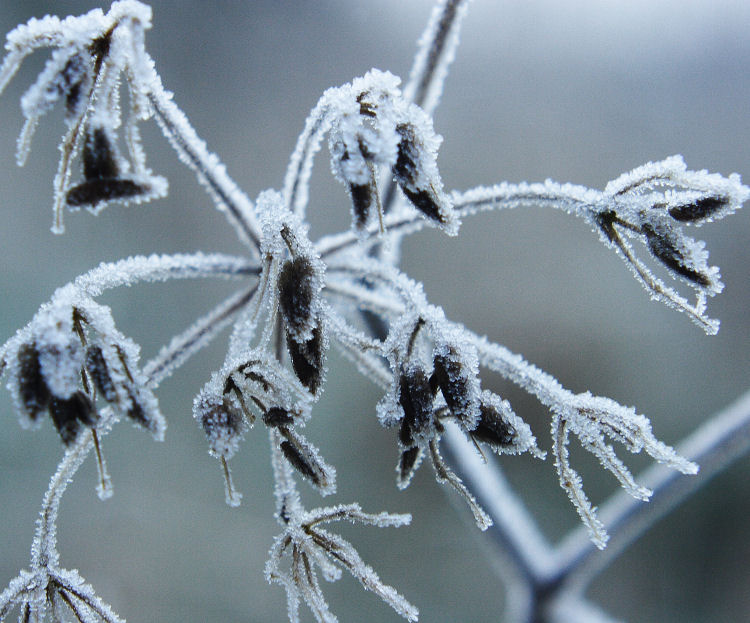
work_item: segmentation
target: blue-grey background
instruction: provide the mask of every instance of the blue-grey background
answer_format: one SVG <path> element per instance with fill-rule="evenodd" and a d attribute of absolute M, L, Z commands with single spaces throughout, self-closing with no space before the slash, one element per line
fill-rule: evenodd
<path fill-rule="evenodd" d="M 438 162 L 447 188 L 550 178 L 598 187 L 635 165 L 682 153 L 689 167 L 742 175 L 749 182 L 750 4 L 743 1 L 474 1 L 464 27 L 463 39 L 434 125 L 445 138 Z M 749 387 L 750 217 L 748 210 L 694 232 L 708 243 L 712 262 L 721 266 L 727 290 L 708 305 L 723 326 L 718 336 L 708 337 L 681 315 L 653 302 L 624 266 L 583 223 L 562 214 L 533 209 L 478 216 L 465 222 L 457 240 L 426 231 L 405 244 L 404 268 L 451 317 L 506 345 L 557 376 L 569 389 L 608 395 L 650 416 L 657 436 L 673 444 Z M 262 579 L 265 555 L 276 532 L 266 438 L 259 427 L 249 433 L 232 467 L 245 501 L 239 510 L 224 505 L 220 470 L 191 416 L 192 397 L 222 360 L 225 337 L 162 386 L 159 398 L 170 423 L 165 444 L 156 444 L 143 432 L 124 425 L 103 441 L 116 493 L 106 504 L 96 499 L 94 467 L 88 461 L 61 503 L 60 546 L 63 563 L 77 568 L 128 621 L 285 621 L 285 594 Z M 282 183 L 286 162 L 307 114 L 325 88 L 349 81 L 374 66 L 407 77 L 415 44 L 431 10 L 429 0 L 356 0 L 211 2 L 185 0 L 154 2 L 154 26 L 146 41 L 163 79 L 195 126 L 250 197 Z M 69 214 L 64 237 L 50 234 L 52 181 L 63 124 L 59 110 L 42 121 L 26 168 L 14 166 L 15 138 L 22 124 L 17 100 L 47 59 L 42 52 L 29 60 L 0 100 L 0 245 L 2 249 L 0 339 L 8 339 L 59 286 L 100 262 L 139 253 L 195 251 L 242 252 L 233 234 L 150 122 L 143 130 L 151 168 L 170 179 L 170 198 L 143 206 L 109 208 L 96 219 L 87 213 Z M 360 501 L 367 510 L 413 512 L 413 526 L 399 529 L 340 528 L 378 572 L 421 609 L 423 621 L 498 621 L 504 594 L 464 507 L 451 505 L 425 464 L 406 493 L 395 490 L 393 470 L 397 454 L 393 432 L 380 429 L 373 414 L 379 392 L 333 355 L 327 389 L 307 432 L 340 473 L 336 502 Z M 589 594 L 614 616 L 634 622 L 741 621 L 750 609 L 750 490 L 746 457 L 655 527 L 597 580 Z M 38 507 L 62 449 L 50 424 L 34 434 L 19 428 L 6 391 L 0 401 L 0 586 L 26 565 Z M 106 296 L 121 330 L 143 344 L 144 358 L 230 291 L 226 283 L 184 283 L 134 288 Z M 547 534 L 556 539 L 578 521 L 557 483 L 552 462 L 509 456 L 501 462 Z M 312 237 L 349 227 L 346 193 L 330 176 L 326 154 L 318 158 L 312 196 Z M 323 588 L 340 620 L 396 621 L 396 615 L 349 577 Z M 98 5 L 92 1 L 0 1 L 0 32 L 43 13 L 79 13 Z M 510 398 L 548 449 L 548 414 L 497 378 L 484 383 Z M 603 501 L 615 485 L 594 462 L 574 449 L 573 458 L 595 503 Z M 626 457 L 639 470 L 648 461 Z"/>

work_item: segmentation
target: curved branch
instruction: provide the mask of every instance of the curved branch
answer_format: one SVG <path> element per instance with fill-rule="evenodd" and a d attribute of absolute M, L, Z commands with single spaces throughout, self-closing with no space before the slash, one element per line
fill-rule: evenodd
<path fill-rule="evenodd" d="M 76 288 L 91 297 L 96 297 L 108 290 L 123 286 L 129 286 L 142 282 L 161 282 L 176 279 L 219 277 L 227 278 L 260 275 L 260 268 L 244 258 L 220 254 L 206 254 L 199 252 L 192 254 L 155 255 L 147 256 L 135 256 L 111 263 L 102 263 L 97 267 L 78 277 L 73 282 Z"/>
<path fill-rule="evenodd" d="M 603 552 L 594 552 L 583 530 L 577 529 L 558 546 L 558 573 L 563 579 L 563 591 L 582 593 L 593 579 L 621 553 L 664 515 L 693 494 L 736 460 L 750 452 L 750 390 L 728 407 L 712 417 L 677 446 L 677 452 L 700 465 L 700 473 L 690 478 L 684 478 L 678 473 L 658 464 L 646 470 L 638 480 L 654 491 L 651 500 L 645 504 L 620 491 L 600 507 L 600 516 L 611 536 L 608 546 Z"/>
<path fill-rule="evenodd" d="M 171 93 L 165 90 L 158 75 L 154 70 L 151 82 L 151 91 L 147 94 L 154 111 L 156 119 L 164 134 L 181 159 L 195 174 L 200 183 L 207 189 L 209 195 L 235 228 L 241 240 L 258 252 L 260 246 L 260 227 L 255 217 L 253 203 L 228 174 L 225 167 L 214 153 L 208 150 L 204 141 L 200 139 L 186 117 L 173 101 Z"/>

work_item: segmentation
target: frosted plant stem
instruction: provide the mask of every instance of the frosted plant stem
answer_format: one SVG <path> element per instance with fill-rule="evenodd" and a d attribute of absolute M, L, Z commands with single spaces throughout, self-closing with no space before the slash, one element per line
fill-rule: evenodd
<path fill-rule="evenodd" d="M 420 106 L 431 117 L 439 102 L 447 75 L 458 45 L 461 24 L 466 14 L 470 0 L 443 0 L 435 6 L 427 25 L 418 42 L 418 49 L 407 81 L 404 86 L 404 99 Z M 382 207 L 385 214 L 390 211 L 397 196 L 395 183 L 392 179 L 388 182 L 383 198 Z"/>
<path fill-rule="evenodd" d="M 58 555 L 56 549 L 56 530 L 60 499 L 74 475 L 94 445 L 93 430 L 87 428 L 79 434 L 78 440 L 64 455 L 45 495 L 32 548 L 32 567 L 39 568 L 57 567 Z M 225 326 L 238 310 L 242 308 L 253 296 L 258 287 L 254 286 L 249 291 L 234 295 L 184 333 L 176 338 L 156 357 L 144 365 L 144 373 L 148 378 L 148 385 L 154 389 L 165 378 L 164 369 L 182 364 L 200 348 L 194 347 L 199 341 L 202 345 Z"/>
<path fill-rule="evenodd" d="M 221 254 L 194 253 L 166 255 L 136 256 L 110 263 L 104 263 L 75 279 L 74 286 L 89 296 L 96 297 L 109 289 L 145 282 L 162 282 L 174 279 L 203 278 L 213 277 L 234 278 L 260 274 L 260 267 L 244 258 Z"/>
<path fill-rule="evenodd" d="M 415 103 L 431 115 L 437 106 L 450 65 L 454 59 L 461 23 L 466 14 L 470 0 L 444 0 L 435 7 L 426 28 L 419 41 L 419 49 L 411 69 L 409 78 L 404 87 L 404 95 L 406 99 Z"/>
<path fill-rule="evenodd" d="M 57 567 L 58 561 L 58 554 L 56 548 L 57 522 L 60 500 L 68 485 L 85 458 L 93 447 L 93 435 L 91 429 L 87 429 L 82 432 L 74 445 L 66 452 L 50 482 L 49 488 L 45 494 L 33 544 L 31 564 L 33 569 Z"/>
<path fill-rule="evenodd" d="M 287 169 L 284 182 L 284 197 L 287 204 L 300 218 L 304 218 L 305 210 L 308 201 L 310 176 L 312 172 L 313 158 L 320 148 L 323 137 L 330 128 L 331 123 L 329 105 L 325 95 L 311 112 L 306 121 L 304 129 L 298 140 Z"/>
<path fill-rule="evenodd" d="M 227 173 L 225 167 L 214 153 L 209 152 L 204 141 L 200 139 L 184 114 L 172 100 L 172 94 L 164 89 L 158 76 L 154 75 L 152 91 L 147 94 L 155 112 L 156 120 L 184 163 L 193 170 L 200 182 L 207 188 L 210 195 L 237 230 L 241 240 L 257 251 L 260 247 L 260 228 L 256 220 L 252 202 Z"/>
<path fill-rule="evenodd" d="M 447 426 L 444 438 L 446 459 L 465 482 L 494 523 L 486 532 L 509 556 L 520 575 L 526 578 L 529 583 L 536 583 L 550 578 L 555 569 L 554 551 L 551 545 L 539 530 L 536 522 L 523 503 L 506 480 L 500 467 L 484 460 L 456 426 Z"/>
<path fill-rule="evenodd" d="M 677 446 L 677 452 L 700 465 L 700 473 L 690 478 L 686 478 L 658 463 L 647 469 L 638 480 L 654 491 L 651 499 L 646 505 L 619 490 L 600 508 L 600 516 L 610 535 L 610 540 L 605 551 L 594 551 L 583 529 L 576 529 L 558 546 L 558 574 L 563 580 L 562 590 L 581 595 L 592 580 L 631 544 L 663 516 L 706 484 L 716 475 L 750 450 L 750 392 L 747 392 L 730 406 L 715 415 Z"/>
<path fill-rule="evenodd" d="M 232 295 L 182 333 L 172 338 L 169 344 L 162 348 L 158 355 L 144 365 L 143 371 L 149 379 L 149 387 L 155 388 L 176 369 L 185 363 L 185 361 L 205 346 L 234 319 L 237 313 L 241 310 L 251 301 L 257 290 L 257 283 L 247 291 L 240 292 Z"/>

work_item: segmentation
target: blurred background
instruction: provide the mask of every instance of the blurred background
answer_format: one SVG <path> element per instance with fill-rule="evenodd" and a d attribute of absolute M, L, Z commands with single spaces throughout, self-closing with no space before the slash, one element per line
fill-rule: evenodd
<path fill-rule="evenodd" d="M 444 139 L 438 162 L 447 190 L 508 181 L 568 181 L 597 188 L 635 166 L 680 152 L 690 168 L 749 177 L 750 5 L 742 0 L 510 2 L 475 0 L 464 25 L 462 40 L 434 125 Z M 456 240 L 428 230 L 406 241 L 402 266 L 452 318 L 522 354 L 571 389 L 609 396 L 650 416 L 656 436 L 672 445 L 748 388 L 750 210 L 692 232 L 707 243 L 712 263 L 721 266 L 726 291 L 709 303 L 709 313 L 723 322 L 718 336 L 707 337 L 684 316 L 651 301 L 620 260 L 583 223 L 561 213 L 532 209 L 480 215 L 466 221 Z M 225 506 L 220 464 L 207 455 L 205 437 L 191 417 L 192 398 L 224 358 L 225 336 L 164 383 L 158 396 L 169 423 L 165 444 L 154 443 L 146 433 L 123 424 L 103 441 L 116 495 L 104 504 L 96 498 L 94 464 L 89 458 L 62 501 L 59 542 L 62 561 L 82 574 L 128 621 L 285 621 L 285 593 L 263 580 L 263 565 L 274 534 L 272 479 L 263 427 L 250 431 L 232 465 L 244 504 L 237 510 Z M 355 2 L 350 0 L 211 2 L 183 0 L 154 2 L 154 24 L 146 43 L 163 80 L 202 137 L 252 199 L 265 188 L 281 188 L 285 166 L 308 112 L 323 91 L 377 67 L 407 78 L 415 45 L 431 11 L 430 0 Z M 144 206 L 110 207 L 97 218 L 87 213 L 66 214 L 66 235 L 51 235 L 52 184 L 63 123 L 59 109 L 42 120 L 25 169 L 14 165 L 15 139 L 23 124 L 17 101 L 48 58 L 44 51 L 28 60 L 0 100 L 0 208 L 3 212 L 0 341 L 9 338 L 59 286 L 101 262 L 136 254 L 203 251 L 243 252 L 233 233 L 151 122 L 142 127 L 150 168 L 170 180 L 170 197 Z M 307 434 L 339 472 L 339 490 L 332 503 L 358 501 L 368 511 L 412 512 L 412 526 L 395 530 L 340 526 L 367 562 L 420 609 L 422 621 L 498 621 L 504 594 L 466 507 L 451 504 L 426 464 L 405 493 L 395 489 L 396 435 L 379 427 L 374 412 L 380 391 L 334 354 L 329 359 L 328 385 Z M 745 457 L 657 525 L 598 578 L 588 595 L 613 616 L 633 622 L 739 621 L 750 611 L 750 458 Z M 49 421 L 36 434 L 20 429 L 6 390 L 0 408 L 0 586 L 25 568 L 40 501 L 63 450 Z M 231 284 L 201 281 L 139 287 L 103 296 L 121 330 L 142 345 L 144 359 L 231 291 Z M 501 464 L 549 538 L 558 539 L 579 520 L 560 487 L 551 461 L 505 456 Z M 348 198 L 343 188 L 331 177 L 326 149 L 317 159 L 311 198 L 312 237 L 349 228 Z M 398 617 L 347 576 L 323 588 L 340 620 L 395 621 Z M 100 5 L 81 1 L 1 0 L 0 33 L 44 13 L 78 14 Z M 533 427 L 542 448 L 549 449 L 549 416 L 542 406 L 490 375 L 483 384 L 503 394 Z M 572 458 L 594 503 L 602 503 L 616 485 L 573 441 Z M 637 472 L 649 461 L 620 453 Z M 315 493 L 301 485 L 308 504 L 318 505 Z"/>

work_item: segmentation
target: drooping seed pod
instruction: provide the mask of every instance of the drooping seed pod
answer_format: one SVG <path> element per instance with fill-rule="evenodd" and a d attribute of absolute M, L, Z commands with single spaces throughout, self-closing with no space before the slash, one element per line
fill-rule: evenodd
<path fill-rule="evenodd" d="M 89 130 L 85 138 L 82 157 L 84 178 L 88 181 L 100 179 L 107 179 L 116 178 L 120 173 L 114 144 L 108 132 L 102 127 L 96 127 Z"/>
<path fill-rule="evenodd" d="M 293 429 L 282 427 L 280 431 L 286 439 L 280 443 L 280 448 L 284 456 L 295 469 L 318 489 L 323 496 L 335 492 L 335 470 L 324 462 L 317 449 Z"/>
<path fill-rule="evenodd" d="M 319 273 L 310 258 L 299 255 L 284 263 L 279 273 L 278 280 L 279 302 L 282 315 L 286 323 L 287 334 L 298 343 L 304 343 L 312 337 L 312 332 L 316 325 L 316 318 L 317 298 L 322 285 Z"/>
<path fill-rule="evenodd" d="M 437 384 L 453 416 L 468 430 L 474 429 L 479 415 L 479 399 L 478 362 L 475 353 L 466 354 L 453 344 L 441 344 L 434 350 L 433 363 L 434 369 L 431 381 Z"/>
<path fill-rule="evenodd" d="M 397 158 L 392 167 L 394 178 L 405 195 L 417 210 L 430 220 L 444 227 L 451 233 L 455 233 L 457 226 L 450 202 L 443 192 L 433 154 L 427 151 L 419 137 L 415 126 L 411 123 L 402 123 L 396 126 L 396 131 L 400 138 L 397 150 Z"/>
<path fill-rule="evenodd" d="M 33 423 L 39 419 L 39 414 L 46 410 L 51 398 L 51 394 L 42 374 L 38 351 L 34 343 L 25 343 L 18 350 L 17 356 L 18 362 L 18 381 L 19 395 L 23 408 Z"/>
<path fill-rule="evenodd" d="M 434 394 L 430 386 L 429 380 L 422 366 L 412 364 L 403 368 L 399 380 L 399 403 L 404 413 L 404 419 L 402 423 L 403 432 L 400 437 L 411 439 L 429 438 L 432 429 L 433 421 L 433 408 Z"/>
<path fill-rule="evenodd" d="M 116 200 L 125 200 L 137 197 L 150 195 L 153 189 L 149 186 L 129 177 L 121 177 L 116 147 L 112 138 L 104 127 L 96 127 L 88 131 L 85 140 L 82 154 L 84 181 L 71 188 L 66 195 L 66 204 L 72 208 L 88 207 L 92 208 L 101 203 Z"/>
<path fill-rule="evenodd" d="M 70 120 L 78 117 L 86 100 L 85 94 L 90 84 L 90 76 L 87 70 L 89 60 L 84 58 L 83 54 L 79 53 L 70 57 L 67 62 L 61 73 L 64 85 L 62 91 L 65 95 L 65 100 L 66 118 Z"/>
<path fill-rule="evenodd" d="M 81 95 L 85 88 L 84 83 L 90 84 L 90 79 L 88 75 L 88 61 L 82 52 L 73 53 L 71 48 L 62 48 L 55 51 L 47 62 L 43 71 L 39 75 L 37 81 L 26 91 L 21 100 L 21 108 L 27 119 L 36 119 L 49 112 L 61 97 L 65 97 L 66 115 L 68 121 L 80 111 Z"/>
<path fill-rule="evenodd" d="M 278 406 L 273 406 L 266 410 L 263 414 L 262 418 L 265 425 L 269 427 L 273 427 L 288 426 L 294 424 L 294 416 L 288 410 Z"/>
<path fill-rule="evenodd" d="M 199 395 L 194 406 L 194 415 L 199 421 L 207 437 L 211 454 L 228 459 L 234 455 L 238 447 L 239 442 L 247 427 L 242 413 L 238 410 L 226 399 L 222 400 L 215 396 Z"/>
<path fill-rule="evenodd" d="M 354 228 L 358 231 L 364 230 L 369 220 L 374 200 L 374 193 L 371 184 L 355 184 L 353 183 L 349 185 L 349 191 L 352 201 L 352 213 Z"/>
<path fill-rule="evenodd" d="M 52 397 L 49 406 L 50 415 L 63 443 L 68 446 L 76 440 L 81 424 L 91 427 L 95 425 L 97 420 L 97 414 L 89 397 L 81 391 L 77 391 L 68 398 L 62 398 Z"/>
<path fill-rule="evenodd" d="M 312 337 L 303 343 L 296 342 L 287 331 L 286 337 L 287 347 L 295 374 L 300 381 L 313 395 L 317 394 L 322 382 L 324 369 L 324 351 L 325 347 L 323 333 L 319 323 L 312 330 Z"/>
<path fill-rule="evenodd" d="M 645 236 L 649 250 L 655 258 L 675 273 L 696 284 L 703 287 L 710 287 L 713 282 L 710 276 L 701 270 L 684 251 L 674 235 L 665 228 L 656 228 L 650 223 L 643 223 L 642 231 Z"/>
<path fill-rule="evenodd" d="M 419 446 L 415 446 L 403 451 L 400 456 L 397 468 L 397 485 L 399 489 L 405 489 L 409 484 L 413 476 L 420 464 L 423 456 L 423 451 Z"/>
<path fill-rule="evenodd" d="M 480 406 L 480 416 L 479 421 L 475 429 L 471 431 L 471 435 L 476 441 L 485 443 L 495 449 L 502 449 L 512 446 L 516 435 L 516 431 L 509 421 L 508 417 L 508 413 L 512 413 L 509 403 L 506 401 L 501 402 L 498 409 L 498 405 L 483 400 Z"/>
<path fill-rule="evenodd" d="M 101 347 L 97 345 L 92 345 L 87 348 L 85 358 L 85 367 L 97 390 L 108 403 L 115 403 L 118 399 L 117 391 L 113 382 L 105 359 Z"/>
<path fill-rule="evenodd" d="M 671 207 L 668 211 L 669 215 L 674 219 L 678 221 L 695 223 L 710 218 L 715 214 L 728 206 L 730 202 L 728 197 L 712 196 L 708 196 L 699 199 L 693 202 Z"/>
<path fill-rule="evenodd" d="M 125 411 L 125 416 L 131 420 L 136 424 L 150 431 L 157 440 L 163 439 L 164 432 L 166 424 L 162 415 L 159 411 L 157 402 L 155 397 L 150 390 L 142 385 L 132 385 L 125 388 L 128 398 L 128 402 Z"/>

